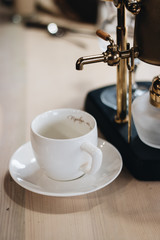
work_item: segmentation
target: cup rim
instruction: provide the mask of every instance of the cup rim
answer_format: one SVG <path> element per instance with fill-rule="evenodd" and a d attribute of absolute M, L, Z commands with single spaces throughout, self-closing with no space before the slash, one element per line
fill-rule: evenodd
<path fill-rule="evenodd" d="M 85 111 L 80 109 L 68 108 L 57 108 L 59 109 L 54 109 L 47 111 L 41 113 L 36 116 L 32 121 L 30 127 L 31 130 L 34 134 L 42 139 L 49 141 L 73 141 L 78 140 L 90 134 L 94 131 L 95 127 L 97 127 L 97 123 L 94 117 L 89 113 Z M 43 136 L 37 132 L 35 130 L 33 125 L 36 123 L 34 122 L 38 120 L 37 119 L 48 113 L 52 112 L 56 112 L 57 110 L 57 112 L 64 111 L 81 112 L 86 115 L 90 117 L 92 120 L 94 124 L 93 123 L 93 128 L 88 132 L 85 134 L 81 136 L 70 138 L 65 139 L 55 138 L 51 138 Z"/>

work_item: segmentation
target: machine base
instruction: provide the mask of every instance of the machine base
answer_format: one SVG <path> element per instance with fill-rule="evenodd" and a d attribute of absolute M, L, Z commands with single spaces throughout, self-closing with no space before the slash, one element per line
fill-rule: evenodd
<path fill-rule="evenodd" d="M 108 88 L 109 90 L 114 91 L 112 95 L 115 95 L 115 85 L 105 87 L 89 92 L 86 98 L 85 106 L 85 110 L 94 116 L 97 121 L 98 126 L 101 131 L 106 139 L 110 142 L 118 149 L 122 156 L 124 164 L 133 176 L 139 180 L 152 181 L 160 180 L 160 150 L 148 146 L 143 143 L 139 138 L 136 131 L 133 121 L 132 120 L 131 141 L 132 142 L 128 143 L 128 123 L 118 124 L 114 120 L 116 114 L 116 110 L 111 107 L 105 105 L 101 100 L 101 96 L 102 92 Z M 149 89 L 150 82 L 140 82 L 137 84 L 145 84 Z"/>

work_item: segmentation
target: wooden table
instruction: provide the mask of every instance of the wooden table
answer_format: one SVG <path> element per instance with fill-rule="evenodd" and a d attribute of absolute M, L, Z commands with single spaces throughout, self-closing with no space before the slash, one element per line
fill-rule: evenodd
<path fill-rule="evenodd" d="M 70 107 L 82 109 L 87 91 L 107 85 L 116 81 L 116 68 L 107 66 L 103 63 L 85 66 L 84 71 L 75 71 L 75 61 L 81 56 L 96 54 L 101 52 L 96 37 L 69 34 L 60 39 L 51 37 L 44 31 L 31 29 L 27 29 L 20 25 L 15 25 L 11 23 L 4 23 L 0 25 L 0 148 L 0 223 L 0 240 L 7 240 L 92 240 L 148 240 L 152 239 L 156 240 L 160 240 L 160 182 L 142 182 L 133 178 L 128 171 L 124 168 L 118 178 L 108 186 L 96 192 L 76 197 L 63 197 L 65 198 L 43 196 L 26 190 L 21 187 L 12 180 L 8 170 L 8 166 L 11 156 L 18 147 L 30 140 L 30 123 L 36 115 L 50 109 Z M 141 63 L 138 70 L 138 74 L 137 78 L 141 80 L 149 80 L 159 73 L 159 68 L 157 67 Z"/>

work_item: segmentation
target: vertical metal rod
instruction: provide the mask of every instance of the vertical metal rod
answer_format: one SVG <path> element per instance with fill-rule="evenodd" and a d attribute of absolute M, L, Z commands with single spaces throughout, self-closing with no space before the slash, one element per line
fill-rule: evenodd
<path fill-rule="evenodd" d="M 128 101 L 128 143 L 130 143 L 131 139 L 131 119 L 132 115 L 131 111 L 132 97 L 132 74 L 134 70 L 134 49 L 132 46 L 131 51 L 131 57 L 130 62 L 129 64 L 129 59 L 127 59 L 127 65 L 129 72 L 129 92 L 128 96 L 129 94 Z"/>
<path fill-rule="evenodd" d="M 117 114 L 115 118 L 115 121 L 119 123 L 126 122 L 127 120 L 127 102 L 126 98 L 127 94 L 127 74 L 126 76 L 127 70 L 126 59 L 121 59 L 119 64 L 117 67 Z M 119 46 L 119 50 L 121 51 L 125 51 L 127 47 L 126 40 L 126 35 L 125 16 L 125 7 L 123 1 L 122 2 L 120 6 L 117 10 L 117 45 Z"/>
<path fill-rule="evenodd" d="M 129 72 L 129 92 L 128 107 L 128 143 L 130 143 L 131 137 L 131 111 L 132 97 L 132 69 L 130 69 Z"/>

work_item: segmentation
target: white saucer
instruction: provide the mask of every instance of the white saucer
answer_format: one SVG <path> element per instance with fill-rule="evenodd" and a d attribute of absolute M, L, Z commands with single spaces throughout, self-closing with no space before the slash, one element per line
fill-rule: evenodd
<path fill-rule="evenodd" d="M 74 196 L 86 194 L 100 189 L 111 183 L 119 174 L 122 168 L 122 160 L 121 156 L 115 147 L 111 145 L 111 144 L 104 140 L 99 138 L 98 141 L 98 147 L 102 150 L 103 154 L 103 160 L 102 165 L 99 171 L 94 175 L 85 175 L 78 179 L 70 181 L 65 182 L 57 181 L 51 179 L 46 176 L 40 168 L 33 154 L 32 150 L 31 143 L 29 142 L 21 146 L 13 155 L 10 161 L 9 168 L 10 173 L 13 179 L 21 186 L 26 189 L 36 193 L 51 196 L 60 196 L 58 197 Z"/>

